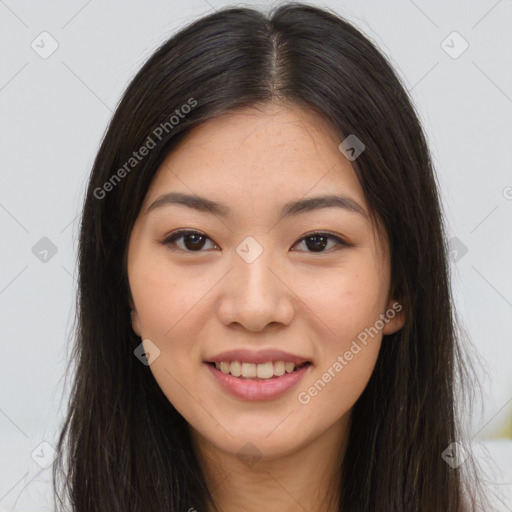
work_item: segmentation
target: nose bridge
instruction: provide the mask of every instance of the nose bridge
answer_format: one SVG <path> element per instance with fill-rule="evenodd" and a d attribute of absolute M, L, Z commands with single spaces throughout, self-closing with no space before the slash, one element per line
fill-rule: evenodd
<path fill-rule="evenodd" d="M 236 295 L 245 302 L 258 301 L 262 302 L 262 299 L 266 298 L 267 308 L 269 301 L 273 300 L 274 293 L 270 290 L 275 287 L 274 277 L 270 269 L 272 261 L 272 254 L 270 249 L 266 249 L 257 241 L 251 237 L 247 237 L 237 248 L 233 263 L 237 281 L 239 285 L 236 290 Z"/>
<path fill-rule="evenodd" d="M 290 291 L 276 275 L 279 271 L 275 267 L 275 260 L 270 250 L 265 250 L 263 246 L 252 237 L 247 237 L 236 249 L 233 259 L 233 268 L 229 280 L 229 285 L 223 297 L 223 304 L 221 308 L 224 322 L 237 322 L 252 330 L 258 330 L 264 328 L 266 324 L 275 322 L 288 323 L 293 315 L 293 306 L 290 300 Z"/>

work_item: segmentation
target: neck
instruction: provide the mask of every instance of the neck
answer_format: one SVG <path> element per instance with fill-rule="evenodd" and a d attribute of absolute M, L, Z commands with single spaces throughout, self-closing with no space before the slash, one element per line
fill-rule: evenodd
<path fill-rule="evenodd" d="M 270 508 L 284 512 L 295 512 L 300 509 L 310 512 L 339 512 L 341 484 L 341 464 L 345 453 L 348 437 L 350 413 L 348 413 L 326 431 L 306 444 L 297 448 L 294 452 L 277 458 L 265 457 L 251 461 L 241 460 L 236 453 L 229 453 L 219 450 L 196 431 L 191 428 L 192 437 L 208 487 L 215 502 L 216 508 L 209 504 L 207 512 L 233 512 L 243 510 L 249 512 L 258 512 Z"/>

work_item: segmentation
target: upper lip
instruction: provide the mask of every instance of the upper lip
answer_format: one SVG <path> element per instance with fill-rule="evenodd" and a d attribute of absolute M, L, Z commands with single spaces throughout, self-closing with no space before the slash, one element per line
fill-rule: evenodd
<path fill-rule="evenodd" d="M 304 357 L 283 351 L 274 349 L 265 349 L 258 351 L 253 351 L 245 349 L 239 349 L 224 352 L 211 357 L 207 358 L 205 362 L 213 362 L 217 363 L 238 361 L 256 364 L 260 364 L 272 361 L 277 361 L 292 362 L 298 365 L 307 362 L 311 362 L 310 360 Z"/>

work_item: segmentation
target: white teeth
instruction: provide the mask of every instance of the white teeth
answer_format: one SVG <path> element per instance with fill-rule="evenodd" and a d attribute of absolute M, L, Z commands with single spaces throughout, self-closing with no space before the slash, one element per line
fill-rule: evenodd
<path fill-rule="evenodd" d="M 266 363 L 257 365 L 257 376 L 258 378 L 267 379 L 272 377 L 274 373 L 273 364 L 272 362 L 268 362 Z"/>
<path fill-rule="evenodd" d="M 277 362 L 268 362 L 260 364 L 256 364 L 237 361 L 227 362 L 215 363 L 216 368 L 225 374 L 230 374 L 236 377 L 250 378 L 269 379 L 275 376 L 281 376 L 287 373 L 293 372 L 296 366 L 293 362 L 275 361 Z"/>
<path fill-rule="evenodd" d="M 240 377 L 242 375 L 242 371 L 241 367 L 242 367 L 241 363 L 238 361 L 234 361 L 236 362 L 232 362 L 230 366 L 230 374 L 236 377 Z"/>
<path fill-rule="evenodd" d="M 257 376 L 257 365 L 255 364 L 247 363 L 243 363 L 242 362 L 241 367 L 242 376 L 246 378 L 253 378 Z"/>
<path fill-rule="evenodd" d="M 279 376 L 281 376 L 285 374 L 285 363 L 282 361 L 278 361 L 274 363 L 274 375 Z"/>

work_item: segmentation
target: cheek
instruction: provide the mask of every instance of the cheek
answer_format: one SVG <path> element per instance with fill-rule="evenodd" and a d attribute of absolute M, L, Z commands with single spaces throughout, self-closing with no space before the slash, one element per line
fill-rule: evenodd
<path fill-rule="evenodd" d="M 318 279 L 313 293 L 305 294 L 308 298 L 304 300 L 316 314 L 311 317 L 317 324 L 317 332 L 321 330 L 322 335 L 318 340 L 318 358 L 319 364 L 311 378 L 301 386 L 298 402 L 305 405 L 309 404 L 333 418 L 348 411 L 358 399 L 369 381 L 379 354 L 382 337 L 382 323 L 378 320 L 384 311 L 387 294 L 387 276 L 379 272 L 376 266 L 360 257 L 338 273 L 329 275 L 328 283 L 323 283 L 322 279 Z"/>
<path fill-rule="evenodd" d="M 363 392 L 373 372 L 380 350 L 382 339 L 382 332 L 377 321 L 381 313 L 380 302 L 374 294 L 360 295 L 345 287 L 326 307 L 324 320 L 329 323 L 330 330 L 337 334 L 319 339 L 318 354 L 318 365 L 309 379 L 302 385 L 297 397 L 298 402 L 323 417 L 327 423 L 335 421 L 350 410 Z"/>
<path fill-rule="evenodd" d="M 200 345 L 203 323 L 211 316 L 208 292 L 219 278 L 218 276 L 205 276 L 204 269 L 189 267 L 177 270 L 165 256 L 152 254 L 142 255 L 134 259 L 130 270 L 130 286 L 137 310 L 142 340 L 148 339 L 159 349 L 158 357 L 154 359 L 150 366 L 150 370 L 163 392 L 176 408 L 181 411 L 190 409 L 191 396 L 201 396 L 196 389 L 196 374 L 201 361 Z"/>
<path fill-rule="evenodd" d="M 348 413 L 360 397 L 366 387 L 373 372 L 380 348 L 380 337 L 375 337 L 366 347 L 359 343 L 359 347 L 353 347 L 347 351 L 340 350 L 338 355 L 333 354 L 317 368 L 315 373 L 309 381 L 304 383 L 297 395 L 297 400 L 303 410 L 301 426 L 313 430 L 333 424 L 338 421 Z"/>
<path fill-rule="evenodd" d="M 387 289 L 388 283 L 385 275 L 380 274 L 377 267 L 361 258 L 354 258 L 354 262 L 349 263 L 338 271 L 317 275 L 309 281 L 302 280 L 303 285 L 301 299 L 315 314 L 319 327 L 323 333 L 328 333 L 330 343 L 326 343 L 325 347 L 329 353 L 333 350 L 343 351 L 348 350 L 351 341 L 367 328 L 374 325 L 384 311 L 387 295 Z"/>
<path fill-rule="evenodd" d="M 205 293 L 198 279 L 193 279 L 179 272 L 174 272 L 171 276 L 167 269 L 170 265 L 155 265 L 147 267 L 136 276 L 132 290 L 140 322 L 142 339 L 148 339 L 158 347 L 159 355 L 152 362 L 149 368 L 159 386 L 168 399 L 180 413 L 189 411 L 191 398 L 200 395 L 196 387 L 195 377 L 200 356 L 196 346 L 200 327 L 201 310 L 204 306 L 201 300 Z"/>
<path fill-rule="evenodd" d="M 206 278 L 199 268 L 195 269 L 189 268 L 180 270 L 173 267 L 165 257 L 159 256 L 138 267 L 134 265 L 130 281 L 131 290 L 136 305 L 143 337 L 153 338 L 168 345 L 178 332 L 192 328 L 189 324 L 192 318 L 196 317 L 194 323 L 197 327 L 197 314 L 207 301 L 207 293 L 214 283 L 214 278 Z"/>

